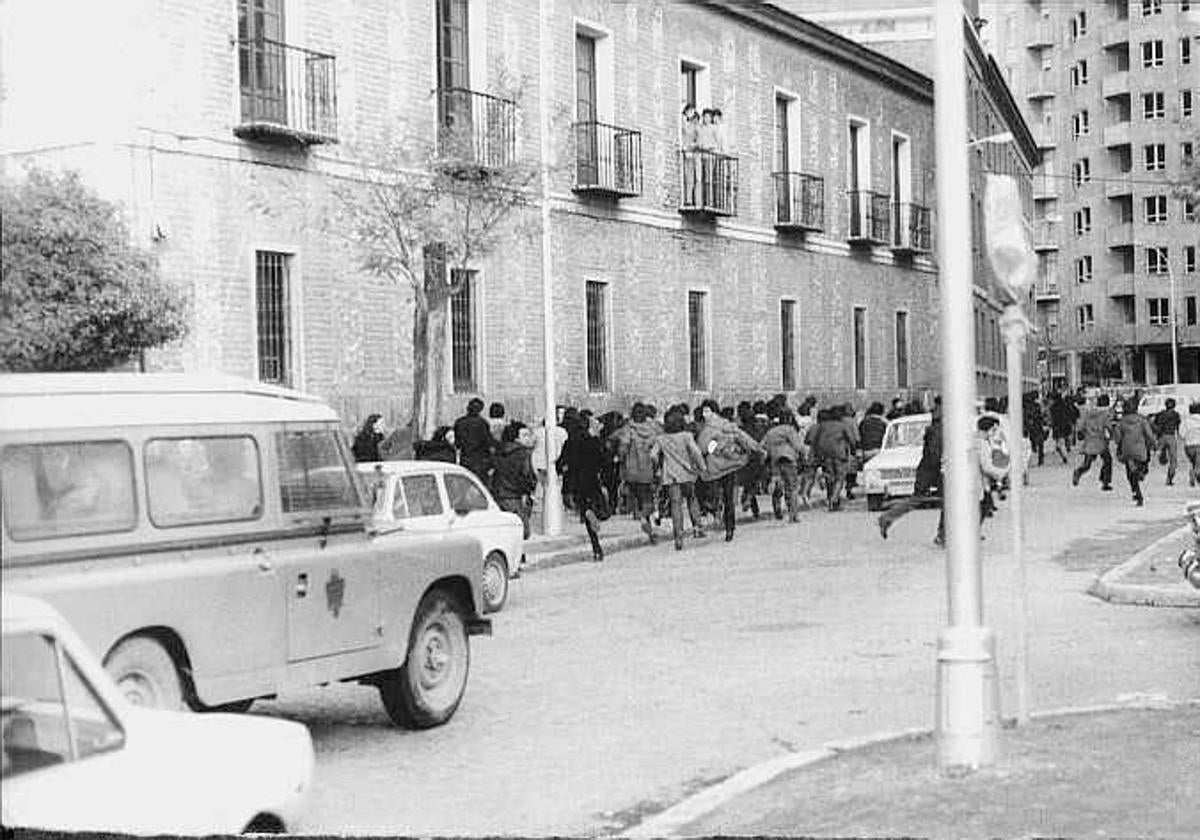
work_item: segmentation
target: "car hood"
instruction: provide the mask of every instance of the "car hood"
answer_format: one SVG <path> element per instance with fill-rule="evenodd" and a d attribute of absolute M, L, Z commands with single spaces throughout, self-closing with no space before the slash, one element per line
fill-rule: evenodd
<path fill-rule="evenodd" d="M 903 446 L 890 448 L 881 452 L 865 463 L 864 469 L 876 469 L 912 467 L 921 459 L 922 446 Z"/>

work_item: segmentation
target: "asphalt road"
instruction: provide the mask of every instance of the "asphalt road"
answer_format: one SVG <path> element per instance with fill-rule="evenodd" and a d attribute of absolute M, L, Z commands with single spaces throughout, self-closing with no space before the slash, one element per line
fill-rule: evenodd
<path fill-rule="evenodd" d="M 527 575 L 516 583 L 507 609 L 496 617 L 494 637 L 472 639 L 472 671 L 464 703 L 451 723 L 434 731 L 406 732 L 390 726 L 372 689 L 341 685 L 256 704 L 255 711 L 308 723 L 317 748 L 317 772 L 306 830 L 319 833 L 589 835 L 615 833 L 709 785 L 758 762 L 835 740 L 934 723 L 936 638 L 945 618 L 945 555 L 931 545 L 937 511 L 918 511 L 898 523 L 884 543 L 860 501 L 843 513 L 809 512 L 796 526 L 766 521 L 741 527 L 731 545 L 710 537 L 675 553 L 669 544 L 616 554 L 603 564 L 579 564 Z M 1188 487 L 1161 488 L 1162 472 L 1152 473 L 1145 508 L 1134 509 L 1125 491 L 1101 494 L 1092 475 L 1073 491 L 1064 467 L 1035 468 L 1026 517 L 1031 609 L 1031 700 L 1034 710 L 1103 703 L 1138 694 L 1192 697 L 1200 694 L 1200 620 L 1194 611 L 1115 606 L 1083 594 L 1093 577 L 1180 523 Z M 988 523 L 984 553 L 985 623 L 997 633 L 1003 712 L 1014 711 L 1015 602 L 1006 510 Z"/>

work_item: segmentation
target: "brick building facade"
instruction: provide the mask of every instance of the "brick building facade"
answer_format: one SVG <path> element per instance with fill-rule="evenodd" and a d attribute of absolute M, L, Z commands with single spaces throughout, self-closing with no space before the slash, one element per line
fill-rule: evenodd
<path fill-rule="evenodd" d="M 411 388 L 412 292 L 360 271 L 340 224 L 331 188 L 356 177 L 361 150 L 403 134 L 436 142 L 439 127 L 465 107 L 512 123 L 512 155 L 537 159 L 549 125 L 550 224 L 531 206 L 504 249 L 479 261 L 467 292 L 452 304 L 447 420 L 476 392 L 529 419 L 541 413 L 543 399 L 543 245 L 548 243 L 558 401 L 604 410 L 646 397 L 661 404 L 713 395 L 724 401 L 781 391 L 855 400 L 918 395 L 938 387 L 937 279 L 933 253 L 933 85 L 926 75 L 770 5 L 712 2 L 464 0 L 394 3 L 341 0 L 248 0 L 54 5 L 11 0 L 4 7 L 4 164 L 11 172 L 24 160 L 80 169 L 91 184 L 124 205 L 136 236 L 156 250 L 165 278 L 190 295 L 192 330 L 180 345 L 152 353 L 150 368 L 214 370 L 287 382 L 330 399 L 350 423 L 373 409 L 406 420 Z M 723 155 L 681 153 L 680 108 L 685 100 L 724 111 Z M 74 60 L 48 71 L 44 59 L 50 38 Z M 544 120 L 538 106 L 543 82 L 551 107 Z"/>

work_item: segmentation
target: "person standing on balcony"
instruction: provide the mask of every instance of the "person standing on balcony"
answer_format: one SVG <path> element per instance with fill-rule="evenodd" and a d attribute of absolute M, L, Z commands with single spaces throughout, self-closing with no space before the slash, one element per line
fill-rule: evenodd
<path fill-rule="evenodd" d="M 727 152 L 727 140 L 724 127 L 722 111 L 714 106 L 711 110 L 712 151 L 716 154 L 713 159 L 714 177 L 714 187 L 716 191 L 716 201 L 723 207 L 732 207 L 732 173 L 726 156 Z"/>
<path fill-rule="evenodd" d="M 698 144 L 700 163 L 701 201 L 703 207 L 713 207 L 718 195 L 715 187 L 714 154 L 717 141 L 716 130 L 713 123 L 713 112 L 711 108 L 705 108 L 701 113 L 698 131 Z"/>
<path fill-rule="evenodd" d="M 682 116 L 681 135 L 683 192 L 682 203 L 685 207 L 695 206 L 697 202 L 697 183 L 699 171 L 699 137 L 700 117 L 694 105 L 689 103 L 683 107 Z"/>

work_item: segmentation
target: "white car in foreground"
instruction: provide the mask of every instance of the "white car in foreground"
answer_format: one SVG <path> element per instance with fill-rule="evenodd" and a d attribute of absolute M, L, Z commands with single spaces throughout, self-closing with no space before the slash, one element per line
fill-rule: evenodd
<path fill-rule="evenodd" d="M 879 453 L 864 464 L 860 479 L 867 495 L 868 510 L 875 511 L 882 509 L 887 499 L 913 495 L 916 469 L 921 458 L 925 431 L 931 421 L 931 413 L 922 413 L 904 416 L 889 421 Z"/>
<path fill-rule="evenodd" d="M 313 747 L 307 728 L 297 723 L 250 716 L 157 711 L 132 706 L 56 610 L 36 598 L 5 594 L 2 601 L 3 646 L 0 650 L 0 676 L 3 767 L 0 777 L 0 815 L 4 826 L 47 830 L 142 834 L 198 835 L 293 831 L 309 789 L 313 768 Z"/>
<path fill-rule="evenodd" d="M 416 460 L 361 463 L 357 466 L 374 500 L 373 525 L 382 535 L 391 531 L 456 533 L 470 535 L 481 544 L 482 600 L 484 612 L 498 612 L 507 601 L 510 579 L 518 576 L 524 555 L 523 522 L 516 514 L 501 510 L 486 487 L 466 468 L 448 462 Z"/>

